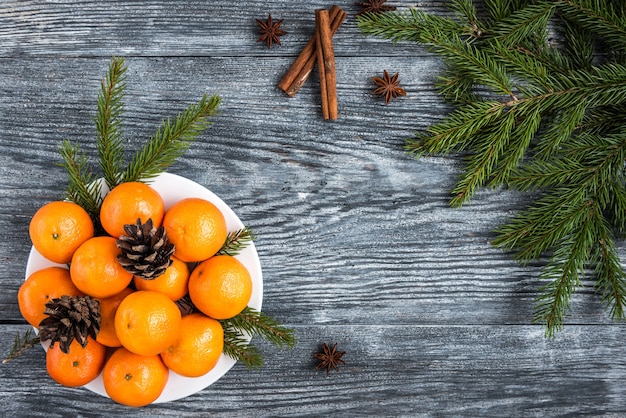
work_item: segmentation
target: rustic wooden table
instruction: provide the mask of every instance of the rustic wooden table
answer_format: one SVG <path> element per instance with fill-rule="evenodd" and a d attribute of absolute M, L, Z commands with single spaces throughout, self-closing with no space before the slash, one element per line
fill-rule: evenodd
<path fill-rule="evenodd" d="M 63 388 L 46 375 L 43 350 L 38 347 L 0 367 L 0 415 L 5 416 L 266 416 L 334 415 L 417 416 L 617 416 L 626 412 L 624 325 L 609 321 L 590 280 L 577 292 L 565 329 L 552 340 L 545 340 L 542 327 L 531 321 L 540 263 L 522 268 L 511 255 L 491 247 L 492 229 L 524 204 L 525 197 L 506 191 L 482 191 L 466 208 L 450 209 L 446 200 L 460 168 L 457 158 L 414 159 L 403 152 L 403 141 L 448 112 L 432 87 L 442 63 L 418 46 L 364 37 L 356 28 L 354 16 L 359 9 L 353 1 L 338 3 L 350 15 L 335 37 L 339 120 L 330 123 L 321 118 L 318 79 L 315 73 L 294 99 L 276 89 L 277 82 L 314 31 L 314 9 L 332 5 L 324 2 L 155 0 L 4 1 L 0 2 L 0 255 L 2 262 L 0 306 L 0 339 L 2 351 L 7 352 L 16 333 L 28 329 L 18 310 L 16 294 L 23 279 L 30 243 L 27 231 L 30 217 L 41 204 L 60 198 L 66 181 L 57 150 L 62 139 L 71 138 L 94 156 L 96 89 L 112 55 L 127 57 L 126 147 L 135 151 L 165 117 L 174 115 L 206 93 L 222 96 L 221 115 L 170 171 L 190 178 L 217 193 L 256 232 L 265 285 L 263 310 L 296 330 L 298 342 L 294 350 L 282 351 L 260 342 L 267 365 L 253 372 L 238 364 L 214 385 L 182 400 L 132 410 L 82 388 Z M 388 105 L 370 93 L 375 88 L 370 78 L 385 70 L 398 73 L 408 95 Z M 347 364 L 329 376 L 316 370 L 313 355 L 322 342 L 338 343 Z M 255 18 L 265 19 L 268 13 L 284 22 L 283 45 L 267 49 L 257 38 Z M 420 8 L 445 14 L 443 1 L 422 1 Z M 405 10 L 415 2 L 390 1 Z"/>

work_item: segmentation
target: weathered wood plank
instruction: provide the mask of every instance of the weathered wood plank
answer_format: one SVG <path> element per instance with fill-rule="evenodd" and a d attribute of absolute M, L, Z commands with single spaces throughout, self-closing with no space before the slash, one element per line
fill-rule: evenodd
<path fill-rule="evenodd" d="M 50 2 L 38 0 L 3 1 L 0 5 L 0 56 L 46 56 L 57 55 L 78 57 L 119 55 L 138 56 L 290 56 L 298 53 L 314 32 L 314 9 L 329 8 L 333 2 L 323 1 L 292 2 L 279 0 L 245 2 L 219 1 L 202 2 L 186 0 L 173 2 L 156 0 L 144 1 L 118 0 L 105 3 L 92 0 Z M 384 41 L 366 38 L 357 30 L 355 16 L 361 9 L 353 2 L 336 2 L 350 15 L 335 38 L 337 56 L 375 56 L 379 54 L 403 56 L 407 51 L 394 48 Z M 265 20 L 270 12 L 275 19 L 285 19 L 281 27 L 289 33 L 282 38 L 282 45 L 267 49 L 263 43 L 258 43 L 258 26 L 254 19 Z M 440 1 L 420 1 L 420 8 L 443 13 L 447 10 Z M 414 1 L 390 1 L 402 10 L 416 5 Z"/>
<path fill-rule="evenodd" d="M 571 326 L 555 341 L 546 341 L 539 326 L 494 326 L 338 325 L 334 326 L 297 326 L 299 341 L 295 349 L 285 352 L 260 344 L 267 357 L 267 364 L 260 370 L 250 371 L 238 364 L 214 385 L 183 400 L 132 410 L 83 389 L 63 388 L 46 375 L 43 350 L 36 348 L 0 369 L 0 405 L 7 416 L 57 417 L 100 414 L 132 416 L 215 416 L 355 415 L 394 416 L 555 416 L 572 415 L 617 416 L 626 409 L 623 381 L 626 377 L 626 368 L 619 360 L 623 351 L 623 327 Z M 321 341 L 338 342 L 347 364 L 328 377 L 322 372 L 314 370 L 315 360 L 311 357 Z M 0 340 L 7 341 L 19 326 L 0 328 Z"/>

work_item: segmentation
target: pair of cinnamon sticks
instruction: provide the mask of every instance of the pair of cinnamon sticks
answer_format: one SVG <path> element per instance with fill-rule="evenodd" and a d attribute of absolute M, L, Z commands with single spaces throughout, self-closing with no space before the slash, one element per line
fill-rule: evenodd
<path fill-rule="evenodd" d="M 337 31 L 347 16 L 346 12 L 337 5 L 333 5 L 330 10 L 322 9 L 315 10 L 316 31 L 312 37 L 280 81 L 278 87 L 285 92 L 288 96 L 293 97 L 308 78 L 317 60 L 319 73 L 322 104 L 322 112 L 324 119 L 338 119 L 336 83 L 336 72 L 332 37 Z"/>

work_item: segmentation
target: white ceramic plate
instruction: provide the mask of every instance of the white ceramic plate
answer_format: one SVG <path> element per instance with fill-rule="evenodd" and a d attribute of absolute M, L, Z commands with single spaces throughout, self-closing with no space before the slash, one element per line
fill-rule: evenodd
<path fill-rule="evenodd" d="M 204 187 L 190 180 L 180 176 L 168 173 L 163 173 L 148 183 L 163 197 L 166 210 L 178 201 L 188 197 L 197 197 L 205 199 L 216 205 L 226 218 L 228 232 L 232 232 L 244 227 L 244 225 L 230 207 L 216 195 Z M 170 371 L 168 382 L 162 394 L 154 403 L 167 402 L 183 398 L 204 389 L 222 377 L 237 362 L 231 358 L 222 354 L 216 366 L 208 373 L 203 376 L 195 378 L 184 377 Z M 251 274 L 253 285 L 252 295 L 248 306 L 260 311 L 262 306 L 263 288 L 262 272 L 259 258 L 254 244 L 250 243 L 236 258 L 243 263 Z M 45 258 L 33 248 L 31 249 L 26 268 L 26 279 L 34 272 L 46 267 L 59 265 Z M 103 396 L 107 396 L 101 376 L 83 387 Z"/>

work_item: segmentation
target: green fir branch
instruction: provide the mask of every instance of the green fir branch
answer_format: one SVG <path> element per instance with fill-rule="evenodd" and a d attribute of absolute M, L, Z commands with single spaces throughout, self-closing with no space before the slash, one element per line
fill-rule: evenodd
<path fill-rule="evenodd" d="M 220 255 L 228 255 L 233 256 L 237 255 L 249 245 L 255 238 L 253 231 L 249 227 L 245 226 L 245 227 L 236 231 L 228 233 L 226 239 L 220 250 L 215 254 Z"/>
<path fill-rule="evenodd" d="M 611 196 L 611 200 L 606 206 L 606 216 L 612 227 L 613 227 L 614 233 L 617 239 L 626 239 L 626 173 L 623 173 L 620 177 L 611 181 L 607 186 L 607 194 Z"/>
<path fill-rule="evenodd" d="M 535 160 L 529 161 L 524 164 L 522 168 L 516 170 L 511 176 L 508 184 L 518 190 L 523 191 L 530 191 L 546 189 L 552 187 L 563 187 L 580 181 L 587 176 L 588 170 L 582 163 L 573 159 L 563 157 L 558 159 L 550 159 L 549 161 Z"/>
<path fill-rule="evenodd" d="M 581 123 L 577 128 L 581 131 L 588 132 L 592 134 L 603 135 L 620 132 L 623 126 L 626 125 L 626 107 L 624 104 L 615 106 L 611 105 L 602 107 L 597 107 L 592 109 L 588 109 Z"/>
<path fill-rule="evenodd" d="M 481 146 L 474 155 L 467 158 L 467 163 L 465 167 L 465 173 L 451 192 L 454 196 L 451 200 L 451 206 L 459 206 L 468 201 L 477 189 L 486 183 L 490 177 L 494 168 L 509 145 L 509 140 L 515 124 L 515 110 L 509 110 L 498 124 L 492 125 L 488 132 L 484 135 Z"/>
<path fill-rule="evenodd" d="M 466 20 L 469 27 L 473 28 L 473 35 L 477 37 L 481 37 L 486 29 L 482 25 L 477 16 L 477 11 L 475 6 L 472 0 L 452 0 L 449 6 L 450 9 L 456 12 Z"/>
<path fill-rule="evenodd" d="M 7 355 L 2 361 L 3 365 L 14 359 L 25 353 L 28 349 L 32 348 L 40 342 L 39 336 L 35 334 L 32 328 L 28 328 L 24 335 L 20 337 L 20 332 L 16 333 L 11 350 Z"/>
<path fill-rule="evenodd" d="M 512 14 L 526 6 L 531 1 L 527 0 L 483 0 L 485 8 L 490 18 L 491 22 L 498 22 L 503 20 L 507 18 Z"/>
<path fill-rule="evenodd" d="M 86 210 L 95 222 L 99 217 L 99 211 L 102 200 L 101 193 L 101 183 L 97 181 L 95 176 L 91 170 L 87 156 L 80 152 L 78 145 L 72 145 L 68 139 L 62 142 L 59 151 L 63 160 L 62 166 L 64 167 L 68 175 L 68 184 L 66 194 L 67 199 L 80 205 Z"/>
<path fill-rule="evenodd" d="M 478 101 L 463 106 L 438 123 L 428 128 L 427 133 L 417 135 L 415 139 L 408 139 L 405 147 L 407 151 L 418 156 L 423 156 L 431 154 L 447 154 L 464 150 L 474 141 L 477 134 L 484 128 L 500 118 L 505 108 L 499 102 L 491 101 Z"/>
<path fill-rule="evenodd" d="M 293 330 L 281 325 L 278 321 L 264 313 L 247 306 L 241 313 L 232 318 L 220 321 L 225 329 L 235 330 L 241 334 L 245 333 L 251 336 L 259 336 L 279 348 L 292 348 L 295 344 L 296 340 Z"/>
<path fill-rule="evenodd" d="M 506 70 L 504 64 L 493 55 L 490 50 L 481 48 L 474 44 L 473 42 L 464 40 L 455 33 L 448 37 L 439 37 L 431 49 L 435 52 L 445 57 L 445 64 L 448 69 L 453 69 L 456 74 L 473 81 L 474 83 L 483 85 L 492 89 L 496 94 L 500 94 L 515 98 L 515 94 L 512 80 Z"/>
<path fill-rule="evenodd" d="M 536 193 L 534 202 L 496 229 L 495 246 L 514 251 L 516 258 L 523 264 L 545 257 L 549 259 L 540 276 L 549 283 L 542 288 L 536 304 L 535 318 L 546 325 L 546 335 L 551 336 L 561 328 L 573 293 L 579 285 L 582 272 L 593 270 L 603 302 L 614 319 L 623 319 L 626 296 L 624 270 L 614 240 L 626 238 L 626 55 L 626 12 L 621 1 L 612 0 L 484 0 L 484 14 L 474 13 L 472 1 L 455 0 L 450 7 L 456 12 L 452 18 L 433 16 L 416 9 L 358 16 L 357 24 L 363 33 L 397 42 L 419 43 L 442 58 L 445 70 L 436 84 L 443 98 L 451 101 L 456 108 L 440 121 L 406 141 L 406 150 L 417 157 L 458 153 L 464 158 L 463 172 L 452 192 L 451 205 L 466 203 L 479 188 L 505 186 Z M 549 28 L 558 32 L 556 39 L 548 37 Z"/>
<path fill-rule="evenodd" d="M 620 262 L 615 246 L 614 240 L 612 236 L 610 224 L 605 220 L 599 227 L 598 243 L 592 257 L 592 262 L 596 262 L 596 267 L 595 274 L 598 278 L 596 286 L 602 297 L 602 301 L 608 309 L 610 315 L 613 319 L 622 320 L 626 319 L 626 273 Z"/>
<path fill-rule="evenodd" d="M 223 328 L 225 341 L 224 346 L 224 353 L 236 360 L 241 362 L 249 368 L 257 368 L 263 366 L 263 358 L 257 347 L 249 342 L 249 338 L 256 336 L 260 337 L 277 347 L 282 349 L 294 347 L 296 342 L 294 331 L 282 325 L 273 318 L 261 312 L 247 306 L 242 312 L 230 319 L 220 320 Z"/>
<path fill-rule="evenodd" d="M 542 121 L 539 106 L 528 106 L 527 110 L 519 108 L 522 115 L 511 133 L 511 137 L 506 150 L 500 158 L 497 166 L 493 171 L 492 178 L 489 183 L 490 187 L 495 187 L 504 185 L 508 185 L 512 174 L 517 170 L 524 158 L 540 127 Z"/>
<path fill-rule="evenodd" d="M 533 204 L 513 217 L 508 223 L 498 227 L 495 232 L 499 235 L 493 240 L 493 246 L 516 250 L 515 257 L 524 264 L 536 259 L 553 248 L 557 247 L 559 242 L 572 234 L 574 230 L 582 224 L 587 213 L 587 206 L 590 202 L 589 197 L 584 191 L 563 187 L 559 188 L 552 188 Z"/>
<path fill-rule="evenodd" d="M 555 4 L 550 1 L 540 1 L 534 4 L 530 4 L 511 13 L 507 18 L 499 20 L 490 32 L 500 44 L 506 47 L 512 47 L 518 45 L 523 45 L 530 39 L 536 42 L 538 37 L 539 40 L 544 39 L 547 31 L 547 25 L 553 14 L 556 8 Z"/>
<path fill-rule="evenodd" d="M 292 329 L 286 327 L 270 316 L 247 306 L 243 311 L 231 318 L 219 321 L 224 331 L 224 344 L 223 353 L 237 361 L 241 361 L 247 368 L 260 368 L 263 364 L 263 355 L 255 345 L 250 342 L 251 338 L 257 336 L 269 342 L 278 348 L 285 349 L 294 347 L 296 342 L 295 334 Z M 181 309 L 187 312 L 199 312 L 188 295 L 180 299 L 177 303 Z"/>
<path fill-rule="evenodd" d="M 537 58 L 529 49 L 519 46 L 508 47 L 502 44 L 496 39 L 492 39 L 490 42 L 492 53 L 497 56 L 503 63 L 508 71 L 519 81 L 515 83 L 515 88 L 521 92 L 523 97 L 527 97 L 544 93 L 549 92 L 552 88 L 549 81 L 549 76 L 551 72 L 551 64 L 540 61 Z"/>
<path fill-rule="evenodd" d="M 429 14 L 413 8 L 407 13 L 400 12 L 372 13 L 367 13 L 357 16 L 357 24 L 362 31 L 371 35 L 397 42 L 406 41 L 429 45 L 436 45 L 439 38 L 471 36 L 474 32 L 474 28 L 460 23 L 453 19 Z"/>
<path fill-rule="evenodd" d="M 123 58 L 112 57 L 106 78 L 102 80 L 97 102 L 96 130 L 98 134 L 97 145 L 100 167 L 107 186 L 111 189 L 121 182 L 120 175 L 124 168 L 124 156 L 122 127 L 123 119 L 123 100 L 126 87 L 125 78 L 126 69 Z"/>
<path fill-rule="evenodd" d="M 580 285 L 580 279 L 579 275 L 582 268 L 582 263 L 573 255 L 573 248 L 574 244 L 569 242 L 562 242 L 558 249 L 558 252 L 544 268 L 541 275 L 541 279 L 551 281 L 546 285 L 542 286 L 534 310 L 534 321 L 539 322 L 544 324 L 546 337 L 554 337 L 555 333 L 562 330 L 563 324 L 563 319 L 569 311 L 571 297 L 574 292 Z"/>
<path fill-rule="evenodd" d="M 593 33 L 589 29 L 584 27 L 579 23 L 562 15 L 560 29 L 560 33 L 564 40 L 565 47 L 570 58 L 573 66 L 577 68 L 589 70 L 591 68 L 594 56 L 593 38 Z"/>
<path fill-rule="evenodd" d="M 97 133 L 97 148 L 100 168 L 106 184 L 109 189 L 122 182 L 146 180 L 158 175 L 176 161 L 188 147 L 190 142 L 196 139 L 199 134 L 210 125 L 209 117 L 215 115 L 220 102 L 220 97 L 206 95 L 196 104 L 190 106 L 173 121 L 165 120 L 155 134 L 134 157 L 124 169 L 124 155 L 122 129 L 123 121 L 123 100 L 126 87 L 126 83 L 124 59 L 113 57 L 110 63 L 108 72 L 102 82 L 97 102 L 98 112 L 95 120 Z M 86 154 L 80 151 L 79 147 L 66 140 L 61 143 L 60 152 L 63 166 L 68 174 L 68 185 L 65 198 L 82 206 L 90 215 L 96 228 L 99 229 L 99 214 L 102 197 L 101 193 L 103 184 L 93 172 Z"/>
<path fill-rule="evenodd" d="M 576 22 L 599 38 L 610 47 L 621 49 L 626 48 L 626 14 L 622 4 L 620 9 L 614 5 L 612 1 L 608 0 L 556 0 L 560 12 L 570 19 Z"/>
<path fill-rule="evenodd" d="M 241 362 L 249 369 L 254 369 L 262 367 L 264 363 L 262 354 L 260 352 L 257 347 L 250 343 L 248 339 L 235 330 L 231 329 L 224 329 L 224 354 L 225 354 L 235 360 Z"/>
<path fill-rule="evenodd" d="M 583 99 L 569 107 L 562 108 L 557 112 L 553 112 L 551 123 L 543 133 L 536 152 L 536 158 L 542 161 L 546 161 L 553 155 L 560 150 L 561 146 L 571 138 L 583 119 L 588 107 L 587 101 Z"/>
<path fill-rule="evenodd" d="M 601 216 L 595 202 L 589 201 L 583 207 L 584 214 L 576 228 L 555 246 L 555 252 L 541 274 L 542 280 L 551 280 L 540 291 L 535 308 L 535 321 L 544 323 L 546 328 L 546 337 L 553 337 L 555 333 L 561 330 L 563 325 L 563 320 L 570 307 L 571 296 L 580 285 L 586 262 L 590 259 L 594 244 L 598 238 L 598 221 Z"/>
<path fill-rule="evenodd" d="M 205 94 L 199 102 L 190 106 L 173 120 L 168 119 L 162 122 L 161 127 L 141 150 L 135 154 L 123 176 L 123 181 L 137 181 L 150 179 L 161 173 L 177 160 L 188 148 L 191 142 L 197 138 L 199 134 L 211 124 L 208 119 L 216 113 L 221 99 L 217 96 L 210 97 Z"/>
<path fill-rule="evenodd" d="M 456 72 L 454 68 L 446 66 L 445 72 L 441 75 L 437 77 L 437 81 L 435 85 L 438 91 L 444 99 L 458 105 L 468 105 L 476 101 L 480 100 L 480 98 L 474 91 L 476 84 L 472 79 L 466 78 L 463 74 Z"/>

